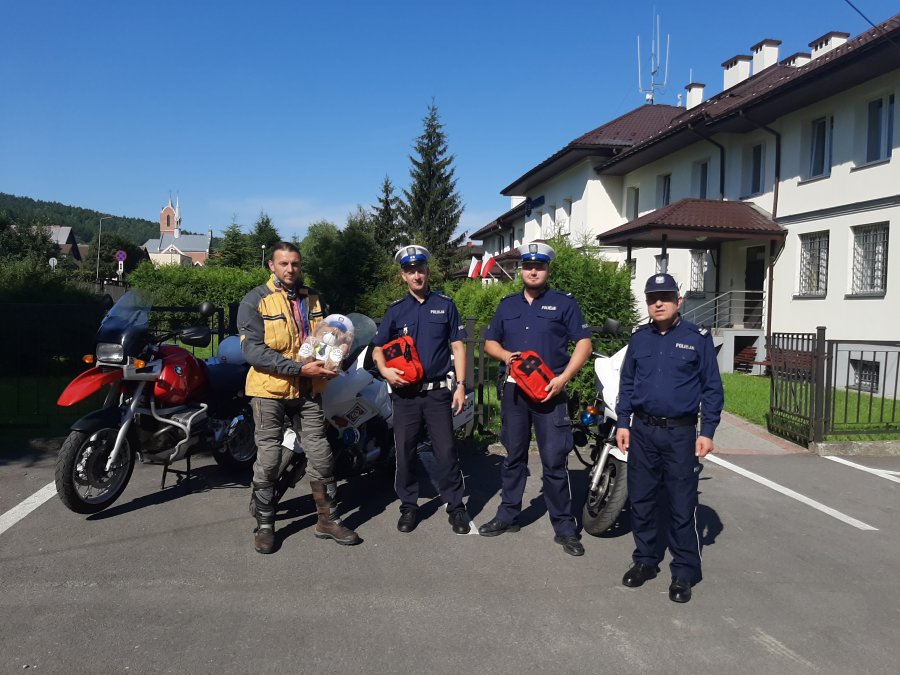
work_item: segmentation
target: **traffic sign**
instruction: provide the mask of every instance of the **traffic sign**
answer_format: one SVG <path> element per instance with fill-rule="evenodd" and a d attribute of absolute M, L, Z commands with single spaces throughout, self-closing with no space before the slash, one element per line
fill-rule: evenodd
<path fill-rule="evenodd" d="M 58 263 L 57 259 L 55 257 L 51 257 L 48 262 L 52 270 L 54 270 Z"/>
<path fill-rule="evenodd" d="M 127 253 L 123 250 L 118 250 L 115 254 L 114 256 L 116 260 L 120 262 L 124 262 L 127 258 Z"/>
<path fill-rule="evenodd" d="M 121 274 L 124 270 L 124 262 L 123 260 L 119 260 L 118 265 L 118 273 Z"/>

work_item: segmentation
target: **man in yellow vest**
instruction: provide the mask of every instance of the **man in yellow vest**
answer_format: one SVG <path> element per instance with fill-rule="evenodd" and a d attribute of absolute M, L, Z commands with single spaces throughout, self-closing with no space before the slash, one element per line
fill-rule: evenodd
<path fill-rule="evenodd" d="M 257 522 L 254 539 L 255 551 L 265 554 L 272 553 L 274 546 L 275 497 L 274 490 L 282 453 L 292 451 L 282 446 L 285 421 L 294 429 L 307 456 L 311 488 L 319 519 L 313 531 L 317 538 L 332 539 L 340 544 L 351 545 L 360 542 L 357 534 L 342 524 L 336 513 L 334 498 L 335 492 L 334 459 L 326 437 L 321 395 L 327 380 L 337 375 L 316 361 L 300 365 L 297 354 L 305 337 L 313 333 L 328 312 L 325 303 L 316 291 L 301 285 L 301 253 L 292 243 L 278 242 L 268 263 L 272 276 L 268 282 L 251 290 L 239 305 L 238 324 L 243 354 L 251 366 L 247 376 L 245 392 L 252 399 L 257 457 L 253 471 L 252 494 Z"/>

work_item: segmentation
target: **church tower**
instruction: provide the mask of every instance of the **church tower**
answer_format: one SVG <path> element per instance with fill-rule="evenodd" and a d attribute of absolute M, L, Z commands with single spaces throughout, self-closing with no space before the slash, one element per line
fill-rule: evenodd
<path fill-rule="evenodd" d="M 180 236 L 181 224 L 181 215 L 178 197 L 176 197 L 176 202 L 174 208 L 170 197 L 166 206 L 161 210 L 160 217 L 160 239 L 167 234 L 172 235 L 176 238 Z"/>

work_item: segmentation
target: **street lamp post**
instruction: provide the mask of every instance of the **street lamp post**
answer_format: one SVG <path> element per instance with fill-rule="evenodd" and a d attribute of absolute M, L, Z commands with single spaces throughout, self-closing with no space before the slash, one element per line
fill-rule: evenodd
<path fill-rule="evenodd" d="M 113 216 L 105 216 L 99 218 L 99 224 L 97 254 L 96 279 L 99 281 L 100 250 L 100 246 L 102 233 L 102 221 L 105 219 L 111 219 Z"/>
<path fill-rule="evenodd" d="M 261 261 L 262 267 L 265 267 L 265 253 L 266 245 L 262 243 L 261 247 L 262 251 L 262 259 Z"/>

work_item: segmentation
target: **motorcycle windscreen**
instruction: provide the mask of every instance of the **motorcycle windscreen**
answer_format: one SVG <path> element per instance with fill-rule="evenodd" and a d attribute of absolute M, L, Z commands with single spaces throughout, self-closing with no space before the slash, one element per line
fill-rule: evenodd
<path fill-rule="evenodd" d="M 85 399 L 96 392 L 102 387 L 122 378 L 124 372 L 118 368 L 111 370 L 104 370 L 99 367 L 94 367 L 77 376 L 63 391 L 57 401 L 57 405 L 65 407 L 73 405 Z"/>

